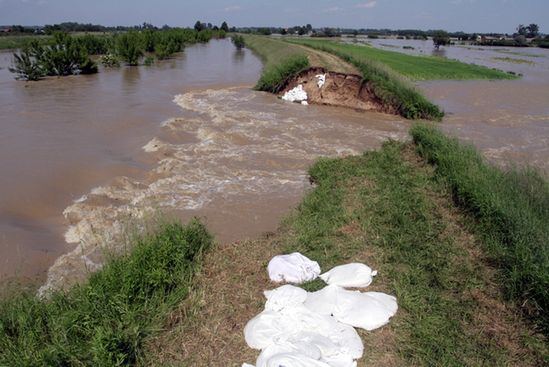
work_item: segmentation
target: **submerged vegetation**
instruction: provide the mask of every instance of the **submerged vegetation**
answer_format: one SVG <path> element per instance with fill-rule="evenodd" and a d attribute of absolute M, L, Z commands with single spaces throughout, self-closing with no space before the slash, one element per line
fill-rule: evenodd
<path fill-rule="evenodd" d="M 88 51 L 83 43 L 65 33 L 57 33 L 54 38 L 55 41 L 53 45 L 44 46 L 34 41 L 30 46 L 26 47 L 18 54 L 14 54 L 14 66 L 9 70 L 17 75 L 17 79 L 32 80 L 37 80 L 44 76 L 63 76 L 77 74 L 89 74 L 97 72 L 97 65 L 90 59 Z"/>
<path fill-rule="evenodd" d="M 138 65 L 143 57 L 153 55 L 160 60 L 165 59 L 176 53 L 183 51 L 185 44 L 191 44 L 199 42 L 207 42 L 213 38 L 225 38 L 225 32 L 221 30 L 216 31 L 208 29 L 199 32 L 189 29 L 174 29 L 160 30 L 147 29 L 139 31 L 130 31 L 122 33 L 97 35 L 72 35 L 60 32 L 54 33 L 53 37 L 44 39 L 40 42 L 36 40 L 32 41 L 19 52 L 14 54 L 14 65 L 10 70 L 18 75 L 18 79 L 31 80 L 37 80 L 42 77 L 55 75 L 59 76 L 97 72 L 97 67 L 89 56 L 94 55 L 103 55 L 101 62 L 107 67 L 118 66 L 120 61 L 131 66 Z"/>
<path fill-rule="evenodd" d="M 241 35 L 235 35 L 231 37 L 232 42 L 237 49 L 239 50 L 243 49 L 246 45 L 244 37 Z"/>
<path fill-rule="evenodd" d="M 46 300 L 40 300 L 30 293 L 18 294 L 0 301 L 0 366 L 110 366 L 133 365 L 143 357 L 143 342 L 158 330 L 158 326 L 169 311 L 187 296 L 192 283 L 194 274 L 200 266 L 203 253 L 212 245 L 212 238 L 201 223 L 194 221 L 186 226 L 177 224 L 165 225 L 156 233 L 138 241 L 131 253 L 112 260 L 100 271 L 91 276 L 88 284 L 76 287 L 68 292 L 55 292 Z"/>

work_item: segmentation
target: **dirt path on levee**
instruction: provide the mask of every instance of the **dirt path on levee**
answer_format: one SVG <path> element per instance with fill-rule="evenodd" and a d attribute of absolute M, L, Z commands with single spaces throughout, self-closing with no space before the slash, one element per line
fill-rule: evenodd
<path fill-rule="evenodd" d="M 307 56 L 312 67 L 323 67 L 330 71 L 347 74 L 361 75 L 357 68 L 336 56 L 329 53 L 313 49 L 302 45 L 292 44 L 292 46 L 296 47 L 302 50 Z"/>

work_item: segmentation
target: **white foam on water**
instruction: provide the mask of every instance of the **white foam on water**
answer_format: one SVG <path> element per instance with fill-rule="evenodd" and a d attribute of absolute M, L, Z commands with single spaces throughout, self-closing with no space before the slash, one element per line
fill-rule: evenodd
<path fill-rule="evenodd" d="M 301 196 L 309 186 L 307 169 L 315 159 L 321 156 L 341 157 L 362 152 L 379 139 L 406 138 L 406 125 L 396 126 L 394 120 L 387 119 L 387 129 L 377 129 L 365 123 L 348 123 L 341 120 L 340 113 L 334 113 L 334 119 L 327 119 L 324 110 L 294 108 L 270 96 L 243 88 L 197 91 L 175 96 L 174 100 L 184 111 L 185 116 L 167 120 L 161 125 L 164 132 L 173 135 L 169 143 L 157 137 L 151 139 L 142 149 L 157 160 L 156 166 L 140 181 L 126 177 L 118 177 L 108 184 L 93 189 L 66 209 L 64 215 L 70 224 L 65 234 L 66 241 L 77 245 L 75 250 L 59 258 L 49 272 L 48 279 L 40 293 L 66 284 L 77 278 L 86 266 L 85 257 L 99 264 L 102 250 L 129 245 L 124 241 L 129 223 L 138 222 L 160 211 L 197 211 L 207 207 L 217 200 L 224 203 L 241 203 L 243 197 L 247 197 L 251 205 L 258 205 L 264 197 L 275 200 Z M 177 142 L 180 132 L 187 137 L 185 141 Z"/>

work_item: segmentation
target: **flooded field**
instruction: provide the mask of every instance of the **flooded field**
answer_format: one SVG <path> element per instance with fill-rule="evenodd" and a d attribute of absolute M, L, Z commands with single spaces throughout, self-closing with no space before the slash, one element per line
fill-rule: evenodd
<path fill-rule="evenodd" d="M 161 212 L 174 214 L 185 220 L 195 216 L 202 216 L 220 241 L 229 241 L 276 229 L 279 220 L 302 196 L 309 186 L 306 170 L 316 157 L 355 154 L 377 147 L 387 138 L 404 139 L 407 135 L 408 123 L 397 117 L 380 114 L 365 114 L 348 110 L 287 104 L 270 95 L 252 91 L 250 87 L 257 80 L 261 67 L 260 61 L 248 52 L 238 54 L 227 40 L 204 46 L 189 47 L 182 56 L 149 69 L 144 67 L 105 71 L 95 76 L 44 80 L 37 83 L 14 82 L 6 70 L 2 70 L 2 144 L 1 165 L 6 175 L 2 175 L 1 220 L 2 230 L 1 255 L 3 276 L 20 275 L 44 277 L 44 273 L 62 253 L 67 252 L 50 271 L 49 283 L 77 279 L 85 269 L 92 269 L 98 265 L 103 245 L 124 244 L 123 236 L 127 223 Z M 3 66 L 7 63 L 8 55 L 3 54 Z"/>
<path fill-rule="evenodd" d="M 430 99 L 442 107 L 447 114 L 442 125 L 443 130 L 475 145 L 493 162 L 502 166 L 514 166 L 531 165 L 539 168 L 549 175 L 549 102 L 549 50 L 537 48 L 487 47 L 458 45 L 434 50 L 432 41 L 385 39 L 363 40 L 382 49 L 418 55 L 434 55 L 513 72 L 522 75 L 521 79 L 513 81 L 444 81 L 422 82 L 418 85 Z"/>

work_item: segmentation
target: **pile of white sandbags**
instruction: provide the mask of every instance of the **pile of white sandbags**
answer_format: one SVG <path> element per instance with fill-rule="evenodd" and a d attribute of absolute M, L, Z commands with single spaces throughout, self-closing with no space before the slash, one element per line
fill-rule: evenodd
<path fill-rule="evenodd" d="M 396 314 L 398 306 L 395 297 L 377 292 L 364 292 L 347 290 L 343 287 L 365 287 L 371 284 L 373 278 L 377 273 L 364 264 L 349 264 L 336 267 L 320 276 L 328 285 L 320 291 L 311 293 L 292 285 L 284 285 L 272 291 L 265 291 L 266 302 L 264 311 L 248 322 L 244 331 L 246 342 L 250 347 L 261 351 L 256 363 L 256 367 L 356 367 L 358 359 L 363 356 L 363 344 L 354 327 L 373 330 L 387 324 L 390 318 Z M 268 265 L 270 279 L 276 282 L 289 282 L 299 284 L 319 277 L 320 269 L 317 263 L 308 259 L 299 253 L 274 257 Z M 242 367 L 253 367 L 247 363 Z"/>
<path fill-rule="evenodd" d="M 306 105 L 307 105 L 308 96 L 306 92 L 303 88 L 303 84 L 302 86 L 301 84 L 296 87 L 286 92 L 282 97 L 283 100 L 287 101 L 300 103 Z"/>

